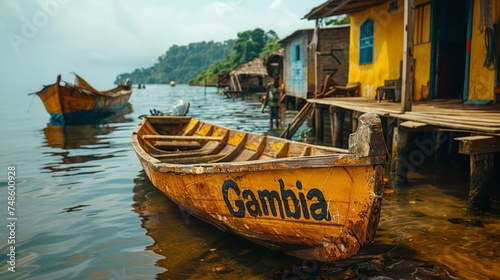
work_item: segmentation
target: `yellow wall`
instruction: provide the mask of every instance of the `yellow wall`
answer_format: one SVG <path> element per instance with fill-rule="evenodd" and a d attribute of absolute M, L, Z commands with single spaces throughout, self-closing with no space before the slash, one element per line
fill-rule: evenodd
<path fill-rule="evenodd" d="M 425 6 L 420 12 L 421 27 L 416 27 L 420 20 L 415 17 L 414 52 L 415 63 L 414 67 L 415 71 L 414 76 L 414 89 L 413 100 L 417 101 L 428 99 L 429 93 L 429 88 L 428 90 L 430 76 L 431 62 L 431 51 L 430 32 L 431 12 L 432 4 Z M 423 4 L 428 2 L 428 0 L 416 1 L 415 5 Z M 416 30 L 420 29 L 421 34 Z M 420 15 L 415 14 L 416 17 Z M 416 37 L 420 36 L 420 39 Z"/>
<path fill-rule="evenodd" d="M 375 96 L 375 91 L 378 86 L 383 86 L 385 80 L 399 78 L 400 64 L 403 54 L 404 0 L 399 0 L 399 9 L 392 12 L 387 12 L 387 4 L 382 5 L 351 15 L 350 46 L 350 53 L 349 82 L 361 82 L 361 95 L 371 97 Z M 480 33 L 478 28 L 480 11 L 479 0 L 475 0 L 472 33 L 469 86 L 468 99 L 485 99 L 494 100 L 495 70 L 483 68 L 486 52 L 484 33 Z M 431 46 L 429 42 L 414 45 L 415 70 L 414 77 L 414 101 L 428 99 L 428 90 L 427 86 L 430 78 Z M 359 65 L 359 32 L 361 24 L 368 18 L 374 19 L 374 60 L 372 64 L 366 65 Z M 500 19 L 500 1 L 492 1 L 493 7 L 493 23 L 498 23 Z M 430 8 L 424 19 L 424 29 L 430 29 Z M 417 5 L 429 2 L 429 0 L 418 0 L 414 2 Z"/>
<path fill-rule="evenodd" d="M 385 4 L 357 13 L 351 15 L 350 54 L 349 82 L 360 81 L 362 95 L 371 97 L 375 96 L 375 91 L 377 87 L 384 85 L 384 80 L 395 79 L 400 78 L 400 62 L 403 56 L 404 14 L 404 1 L 400 0 L 396 11 L 388 12 Z M 428 42 L 414 46 L 415 69 L 414 84 L 414 100 L 419 100 L 428 96 L 428 91 L 424 89 L 429 80 L 430 74 L 430 62 L 431 44 Z M 360 27 L 363 21 L 368 18 L 374 19 L 374 59 L 373 64 L 365 65 L 359 65 L 359 35 Z M 424 27 L 428 29 L 430 25 L 430 14 L 425 19 Z M 415 1 L 416 5 L 427 2 L 428 0 Z"/>
<path fill-rule="evenodd" d="M 480 33 L 478 28 L 480 15 L 480 0 L 475 0 L 474 7 L 474 16 L 472 29 L 470 69 L 469 88 L 468 99 L 477 99 L 494 100 L 495 70 L 490 70 L 483 67 L 486 54 L 486 50 L 484 32 Z M 493 9 L 493 23 L 497 23 L 500 22 L 500 1 L 492 1 Z"/>
<path fill-rule="evenodd" d="M 359 81 L 361 84 L 361 92 L 363 96 L 374 96 L 376 88 L 383 85 L 385 80 L 399 78 L 399 63 L 402 58 L 403 44 L 403 14 L 400 9 L 392 13 L 388 13 L 386 5 L 381 6 L 351 15 L 350 52 L 349 82 L 355 82 Z M 374 22 L 374 55 L 372 64 L 362 65 L 359 64 L 359 48 L 360 26 L 367 18 L 371 18 Z"/>

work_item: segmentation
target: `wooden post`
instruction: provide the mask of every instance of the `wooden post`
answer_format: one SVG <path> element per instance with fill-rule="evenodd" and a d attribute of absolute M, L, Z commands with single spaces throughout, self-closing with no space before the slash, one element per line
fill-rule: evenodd
<path fill-rule="evenodd" d="M 470 185 L 468 201 L 468 208 L 472 210 L 488 210 L 490 206 L 490 197 L 492 186 L 494 158 L 494 153 L 489 153 L 485 154 L 470 154 Z"/>
<path fill-rule="evenodd" d="M 394 128 L 393 132 L 392 147 L 391 174 L 392 180 L 395 185 L 406 184 L 408 181 L 408 172 L 414 171 L 414 167 L 411 164 L 408 159 L 410 139 L 408 131 L 402 127 L 398 126 Z"/>
<path fill-rule="evenodd" d="M 315 103 L 314 105 L 315 107 L 315 120 L 316 140 L 318 141 L 323 141 L 324 139 L 324 132 L 323 109 Z"/>
<path fill-rule="evenodd" d="M 414 70 L 413 63 L 414 65 L 413 54 L 413 45 L 414 23 L 414 19 L 415 9 L 414 0 L 404 0 L 405 5 L 404 10 L 404 27 L 403 58 L 402 75 L 401 110 L 401 114 L 407 111 L 411 111 L 413 95 L 413 82 Z"/>
<path fill-rule="evenodd" d="M 436 139 L 435 144 L 436 142 L 435 149 L 434 158 L 434 162 L 439 162 L 441 159 L 443 149 L 443 145 L 442 141 L 439 140 L 442 139 L 446 133 L 446 132 L 443 131 L 439 129 L 438 130 L 436 134 Z"/>
<path fill-rule="evenodd" d="M 386 138 L 385 138 L 387 145 L 388 150 L 392 155 L 393 140 L 395 127 L 396 127 L 398 123 L 398 119 L 397 118 L 387 117 L 387 125 Z"/>
<path fill-rule="evenodd" d="M 352 111 L 352 117 L 351 115 L 352 120 L 351 122 L 352 128 L 351 132 L 355 132 L 358 126 L 358 120 L 361 115 L 361 112 L 357 111 Z"/>
<path fill-rule="evenodd" d="M 330 124 L 331 140 L 331 144 L 334 148 L 335 146 L 335 111 L 338 109 L 334 106 L 330 106 L 329 109 Z"/>
<path fill-rule="evenodd" d="M 342 148 L 343 146 L 343 131 L 344 127 L 343 127 L 345 119 L 345 112 L 341 109 L 337 107 L 331 105 L 329 109 L 330 113 L 330 125 L 332 140 L 332 146 Z"/>
<path fill-rule="evenodd" d="M 470 155 L 470 187 L 468 201 L 468 208 L 472 210 L 488 210 L 490 207 L 490 197 L 493 184 L 493 175 L 494 157 L 496 152 L 500 152 L 500 137 L 486 136 L 479 136 L 474 136 L 454 138 L 459 141 L 459 147 L 458 152 L 462 154 L 466 154 Z"/>

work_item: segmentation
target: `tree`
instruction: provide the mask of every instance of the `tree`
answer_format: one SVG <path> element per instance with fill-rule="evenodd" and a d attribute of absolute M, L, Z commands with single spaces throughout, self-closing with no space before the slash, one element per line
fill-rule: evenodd
<path fill-rule="evenodd" d="M 243 64 L 248 62 L 257 57 L 262 57 L 264 50 L 267 54 L 273 52 L 281 48 L 277 34 L 272 30 L 266 32 L 259 28 L 252 30 L 248 30 L 237 34 L 238 37 L 235 41 L 232 52 L 223 60 L 214 63 L 205 71 L 204 71 L 191 81 L 190 84 L 202 84 L 205 80 L 212 81 L 216 81 L 218 75 L 234 69 Z"/>
<path fill-rule="evenodd" d="M 173 80 L 179 84 L 185 83 L 194 84 L 204 84 L 205 80 L 212 82 L 216 82 L 219 74 L 227 72 L 257 57 L 262 57 L 281 48 L 277 34 L 272 30 L 266 32 L 262 29 L 256 28 L 257 29 L 244 31 L 237 34 L 237 39 L 233 39 L 222 42 L 210 42 L 191 43 L 186 46 L 173 45 L 163 54 L 158 57 L 156 63 L 152 66 L 148 68 L 136 69 L 130 73 L 124 73 L 120 74 L 116 77 L 115 84 L 129 78 L 135 83 L 149 83 L 166 84 Z"/>
<path fill-rule="evenodd" d="M 213 63 L 226 57 L 233 50 L 234 40 L 228 40 L 224 42 L 207 42 L 191 43 L 187 46 L 172 45 L 166 52 L 158 57 L 156 63 L 152 66 L 148 68 L 136 69 L 130 73 L 124 73 L 120 74 L 116 77 L 115 84 L 129 78 L 135 83 L 155 83 L 160 84 L 175 81 L 178 83 L 186 83 L 200 73 L 201 69 L 207 69 Z"/>

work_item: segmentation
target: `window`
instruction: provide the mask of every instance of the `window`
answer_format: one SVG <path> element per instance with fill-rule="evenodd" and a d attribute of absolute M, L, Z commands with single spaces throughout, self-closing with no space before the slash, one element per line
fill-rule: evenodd
<path fill-rule="evenodd" d="M 295 61 L 300 61 L 301 59 L 300 45 L 295 45 Z"/>
<path fill-rule="evenodd" d="M 414 45 L 422 44 L 430 42 L 430 34 L 431 12 L 431 2 L 429 2 L 421 5 L 417 5 L 415 8 L 414 41 Z"/>
<path fill-rule="evenodd" d="M 398 0 L 390 0 L 389 3 L 388 12 L 396 11 L 398 8 Z"/>
<path fill-rule="evenodd" d="M 359 64 L 369 64 L 373 63 L 374 41 L 374 23 L 372 19 L 366 19 L 361 25 L 360 31 L 359 54 Z"/>

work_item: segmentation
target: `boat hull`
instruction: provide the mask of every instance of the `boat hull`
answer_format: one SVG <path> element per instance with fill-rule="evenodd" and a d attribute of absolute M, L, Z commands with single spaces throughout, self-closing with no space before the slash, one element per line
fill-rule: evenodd
<path fill-rule="evenodd" d="M 384 142 L 384 152 L 368 156 L 361 156 L 353 154 L 332 154 L 275 158 L 262 158 L 248 161 L 189 164 L 171 164 L 166 160 L 154 156 L 144 148 L 143 139 L 150 139 L 145 135 L 152 132 L 145 119 L 141 127 L 132 135 L 132 144 L 143 168 L 153 184 L 182 209 L 222 230 L 234 233 L 273 250 L 279 250 L 297 257 L 329 262 L 350 257 L 358 253 L 361 247 L 373 240 L 379 222 L 383 187 L 384 163 L 388 161 Z M 269 151 L 290 141 L 268 137 Z M 374 133 L 365 133 L 369 138 Z"/>
<path fill-rule="evenodd" d="M 259 244 L 274 250 L 279 250 L 300 258 L 311 258 L 321 261 L 330 261 L 347 258 L 357 254 L 361 247 L 373 239 L 378 224 L 381 204 L 382 186 L 375 182 L 381 182 L 384 168 L 371 166 L 308 168 L 286 169 L 270 171 L 250 171 L 215 174 L 184 174 L 166 173 L 142 160 L 143 167 L 153 184 L 184 210 L 222 230 L 235 233 Z"/>
<path fill-rule="evenodd" d="M 119 114 L 123 111 L 125 111 L 130 104 L 126 102 L 117 106 L 108 108 L 93 110 L 78 111 L 69 113 L 50 113 L 50 122 L 53 124 L 78 124 L 83 123 L 83 124 L 96 122 L 94 121 L 99 120 Z"/>
<path fill-rule="evenodd" d="M 79 121 L 83 119 L 108 117 L 115 112 L 126 107 L 132 93 L 132 89 L 127 89 L 120 86 L 114 89 L 112 95 L 99 94 L 73 85 L 60 85 L 59 80 L 56 83 L 45 87 L 37 94 L 42 101 L 46 110 L 51 115 L 51 121 L 58 123 L 63 123 Z"/>

